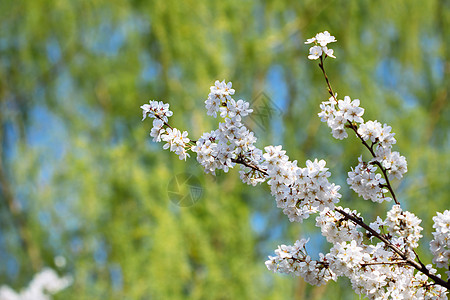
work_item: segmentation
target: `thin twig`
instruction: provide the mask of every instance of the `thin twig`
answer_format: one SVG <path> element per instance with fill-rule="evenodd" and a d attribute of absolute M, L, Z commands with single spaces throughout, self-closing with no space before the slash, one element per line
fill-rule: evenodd
<path fill-rule="evenodd" d="M 320 69 L 321 69 L 326 81 L 328 87 L 328 91 L 330 94 L 334 99 L 337 103 L 337 100 L 332 88 L 329 80 L 324 68 L 324 61 L 321 55 L 320 57 L 320 61 L 319 65 Z"/>

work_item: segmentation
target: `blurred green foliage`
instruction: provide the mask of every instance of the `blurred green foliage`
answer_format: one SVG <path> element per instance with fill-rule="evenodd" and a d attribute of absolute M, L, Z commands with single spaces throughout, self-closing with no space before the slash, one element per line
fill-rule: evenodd
<path fill-rule="evenodd" d="M 448 2 L 442 0 L 380 1 L 196 1 L 155 0 L 151 1 L 90 0 L 68 1 L 32 0 L 6 1 L 0 2 L 0 180 L 0 282 L 16 289 L 26 286 L 33 274 L 43 266 L 55 267 L 54 256 L 63 255 L 69 263 L 58 272 L 73 274 L 75 281 L 71 287 L 57 295 L 54 299 L 293 299 L 356 299 L 345 280 L 322 287 L 309 287 L 300 279 L 272 274 L 265 270 L 264 260 L 279 243 L 293 243 L 300 233 L 317 234 L 313 223 L 290 224 L 275 206 L 266 186 L 251 188 L 239 182 L 237 172 L 215 178 L 203 174 L 194 157 L 182 162 L 153 143 L 148 135 L 151 121 L 141 122 L 140 106 L 150 98 L 167 101 L 174 112 L 173 125 L 188 131 L 194 139 L 218 124 L 204 113 L 204 101 L 215 79 L 233 81 L 237 96 L 250 101 L 263 91 L 284 112 L 280 124 L 257 130 L 259 147 L 274 143 L 283 144 L 291 158 L 300 162 L 317 157 L 326 159 L 336 182 L 342 184 L 342 205 L 358 209 L 369 221 L 386 209 L 358 198 L 345 187 L 345 176 L 363 150 L 353 137 L 341 142 L 333 140 L 327 127 L 317 118 L 318 104 L 327 98 L 325 84 L 316 63 L 306 60 L 308 47 L 302 42 L 320 31 L 329 30 L 339 41 L 333 45 L 337 59 L 327 61 L 328 74 L 337 93 L 360 99 L 366 110 L 365 119 L 374 119 L 391 124 L 398 140 L 396 149 L 408 158 L 409 170 L 404 181 L 395 183 L 401 203 L 424 220 L 425 235 L 420 253 L 430 262 L 426 246 L 431 236 L 431 216 L 450 207 L 448 177 L 450 168 L 449 51 L 450 10 Z M 174 205 L 168 198 L 168 183 L 174 175 L 187 171 L 197 177 L 203 188 L 202 197 L 195 205 L 185 208 Z M 324 242 L 317 242 L 311 253 L 326 249 Z"/>

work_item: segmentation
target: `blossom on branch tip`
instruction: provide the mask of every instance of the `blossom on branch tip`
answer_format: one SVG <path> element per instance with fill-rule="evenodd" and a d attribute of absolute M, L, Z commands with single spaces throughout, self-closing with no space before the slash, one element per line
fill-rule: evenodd
<path fill-rule="evenodd" d="M 140 107 L 143 111 L 143 121 L 147 116 L 154 118 L 158 118 L 164 121 L 164 122 L 168 122 L 168 117 L 172 116 L 173 114 L 169 109 L 169 104 L 166 104 L 161 101 L 155 101 L 149 100 L 149 104 L 145 104 Z"/>
<path fill-rule="evenodd" d="M 210 92 L 206 101 L 205 102 L 205 106 L 207 110 L 207 114 L 216 117 L 220 109 L 222 118 L 226 116 L 226 112 L 223 117 L 223 106 L 227 107 L 227 101 L 232 99 L 231 95 L 234 95 L 235 91 L 232 87 L 232 82 L 225 83 L 225 80 L 222 81 L 216 80 L 214 86 L 210 86 Z"/>
<path fill-rule="evenodd" d="M 314 37 L 306 40 L 305 44 L 309 44 L 313 43 L 316 45 L 312 47 L 309 49 L 310 54 L 308 57 L 309 59 L 314 60 L 315 60 L 322 56 L 323 52 L 327 56 L 334 58 L 336 58 L 333 53 L 334 53 L 333 49 L 329 49 L 326 45 L 332 42 L 336 42 L 336 41 L 335 37 L 330 35 L 329 31 L 326 31 L 319 33 Z"/>
<path fill-rule="evenodd" d="M 328 43 L 335 42 L 337 41 L 333 35 L 332 37 L 328 31 L 323 31 L 325 32 L 317 33 L 315 37 L 308 39 L 307 40 L 305 43 L 306 44 L 316 43 L 323 47 L 327 45 Z"/>
<path fill-rule="evenodd" d="M 328 43 L 335 42 L 337 41 L 333 35 L 332 37 L 328 31 L 324 31 L 324 32 L 319 33 L 315 36 L 317 43 L 318 43 L 323 47 L 325 47 Z"/>
<path fill-rule="evenodd" d="M 215 85 L 210 87 L 211 93 L 219 95 L 224 96 L 224 97 L 234 95 L 235 91 L 236 90 L 232 89 L 232 83 L 230 82 L 226 83 L 224 79 L 221 83 L 219 80 L 215 80 Z"/>

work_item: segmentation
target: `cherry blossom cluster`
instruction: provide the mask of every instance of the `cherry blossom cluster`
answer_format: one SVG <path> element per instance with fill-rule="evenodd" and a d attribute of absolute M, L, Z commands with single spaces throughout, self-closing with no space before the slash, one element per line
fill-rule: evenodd
<path fill-rule="evenodd" d="M 305 44 L 309 44 L 313 43 L 316 45 L 311 47 L 309 51 L 310 55 L 308 57 L 309 59 L 314 60 L 318 59 L 324 54 L 329 57 L 336 58 L 333 54 L 334 53 L 333 49 L 328 49 L 327 44 L 332 42 L 336 42 L 336 41 L 335 37 L 330 35 L 331 34 L 327 31 L 323 31 L 325 32 L 317 33 L 315 37 L 308 39 L 305 43 Z"/>
<path fill-rule="evenodd" d="M 230 96 L 234 95 L 235 91 L 232 87 L 232 82 L 225 83 L 225 80 L 221 82 L 216 80 L 214 86 L 211 86 L 210 91 L 208 98 L 205 102 L 205 106 L 207 110 L 207 114 L 212 116 L 217 117 L 217 113 L 219 112 L 220 117 L 224 118 L 228 117 L 240 123 L 242 117 L 246 116 L 254 110 L 249 109 L 249 103 L 241 99 L 236 101 Z"/>
<path fill-rule="evenodd" d="M 8 286 L 5 285 L 0 287 L 0 300 L 49 300 L 52 298 L 49 296 L 55 294 L 71 285 L 72 283 L 72 278 L 69 276 L 59 277 L 57 273 L 53 270 L 49 268 L 44 268 L 42 271 L 35 275 L 27 288 L 22 290 L 19 294 Z"/>
<path fill-rule="evenodd" d="M 416 242 L 421 236 L 419 232 L 423 229 L 419 226 L 420 220 L 409 212 L 402 212 L 399 206 L 395 205 L 387 214 L 387 218 L 383 221 L 379 217 L 369 225 L 375 232 L 384 236 L 388 243 L 397 247 L 401 253 L 405 253 L 404 257 L 395 252 L 391 251 L 385 242 L 379 242 L 375 245 L 364 243 L 362 238 L 355 239 L 344 243 L 336 243 L 330 251 L 333 255 L 327 256 L 330 261 L 330 267 L 338 276 L 343 275 L 349 278 L 356 293 L 368 296 L 371 299 L 445 299 L 447 291 L 444 287 L 435 285 L 428 281 L 428 277 L 420 272 L 414 272 L 414 268 L 403 258 L 408 256 L 414 259 L 415 255 L 412 249 L 418 246 Z M 429 264 L 426 269 L 433 275 L 437 272 Z M 373 236 L 366 232 L 372 240 Z"/>
<path fill-rule="evenodd" d="M 168 122 L 168 118 L 172 116 L 173 112 L 169 110 L 169 104 L 166 104 L 161 101 L 155 101 L 149 100 L 149 104 L 145 104 L 140 107 L 143 111 L 143 119 L 141 120 L 145 120 L 147 116 L 159 119 L 164 122 Z"/>
<path fill-rule="evenodd" d="M 345 129 L 345 125 L 349 122 L 362 123 L 364 122 L 362 116 L 364 113 L 364 109 L 358 106 L 360 105 L 360 99 L 354 99 L 352 102 L 349 96 L 345 96 L 343 100 L 336 100 L 337 95 L 334 95 L 327 101 L 322 102 L 320 106 L 321 112 L 318 114 L 322 122 L 327 122 L 327 124 L 332 130 L 333 137 L 341 140 L 348 137 L 348 135 Z"/>
<path fill-rule="evenodd" d="M 303 277 L 309 284 L 320 285 L 331 279 L 336 281 L 339 276 L 344 276 L 349 278 L 356 293 L 367 296 L 371 299 L 446 299 L 447 289 L 429 282 L 427 276 L 420 272 L 414 272 L 414 268 L 406 263 L 402 257 L 388 248 L 384 242 L 379 242 L 375 245 L 364 242 L 368 234 L 359 226 L 345 218 L 345 216 L 337 211 L 342 211 L 360 218 L 358 213 L 347 208 L 337 207 L 336 211 L 324 209 L 316 219 L 316 225 L 321 228 L 322 234 L 333 246 L 327 254 L 318 253 L 319 258 L 316 262 L 307 254 L 305 246 L 308 240 L 301 239 L 292 246 L 281 245 L 275 252 L 275 256 L 270 256 L 266 263 L 267 268 L 274 272 L 290 274 Z M 420 220 L 412 214 L 401 210 L 396 204 L 387 214 L 386 221 L 379 218 L 369 225 L 374 231 L 384 235 L 389 242 L 414 258 L 413 248 L 417 247 L 417 243 L 422 229 L 418 224 Z M 432 274 L 436 274 L 436 270 L 430 264 L 425 268 Z"/>
<path fill-rule="evenodd" d="M 321 111 L 318 115 L 322 122 L 326 122 L 331 129 L 333 137 L 340 140 L 348 137 L 346 126 L 355 130 L 357 134 L 370 149 L 373 154 L 373 161 L 379 162 L 383 168 L 385 168 L 390 176 L 400 179 L 407 170 L 407 163 L 405 157 L 400 155 L 397 151 L 391 152 L 392 145 L 396 143 L 395 134 L 391 132 L 392 128 L 386 124 L 382 125 L 379 121 L 368 121 L 364 123 L 363 117 L 364 109 L 360 107 L 360 99 L 351 100 L 350 96 L 345 96 L 343 100 L 337 100 L 337 95 L 334 95 L 327 101 L 322 102 L 320 106 Z M 371 145 L 366 144 L 370 141 Z"/>
<path fill-rule="evenodd" d="M 395 177 L 399 179 L 403 178 L 403 174 L 407 172 L 407 163 L 405 157 L 400 155 L 397 151 L 391 152 L 392 145 L 396 143 L 394 136 L 395 134 L 391 132 L 392 128 L 384 123 L 383 127 L 379 121 L 369 121 L 365 123 L 362 123 L 358 129 L 358 133 L 364 141 L 371 141 L 372 145 L 371 144 L 372 149 L 375 145 L 375 153 L 374 160 L 380 163 L 382 167 L 388 170 L 389 177 Z"/>
<path fill-rule="evenodd" d="M 362 117 L 365 109 L 360 107 L 360 99 L 351 100 L 350 96 L 345 96 L 343 100 L 337 100 L 337 95 L 333 94 L 328 101 L 322 102 L 320 106 L 321 110 L 318 115 L 322 122 L 326 122 L 331 129 L 333 137 L 337 139 L 343 139 L 349 137 L 346 128 L 352 128 L 357 135 L 370 150 L 373 157 L 369 162 L 363 161 L 362 156 L 359 157 L 359 164 L 349 172 L 347 182 L 354 191 L 365 200 L 370 200 L 376 202 L 390 201 L 392 199 L 384 195 L 390 191 L 386 188 L 386 181 L 380 173 L 377 173 L 377 165 L 385 170 L 390 177 L 395 177 L 400 179 L 407 170 L 407 166 L 406 159 L 397 152 L 391 151 L 392 145 L 396 143 L 394 136 L 395 134 L 391 132 L 392 128 L 386 124 L 382 125 L 377 121 L 370 121 L 364 122 Z"/>
<path fill-rule="evenodd" d="M 274 272 L 290 274 L 301 276 L 310 284 L 319 286 L 331 279 L 336 280 L 336 275 L 329 269 L 329 264 L 321 252 L 320 255 L 320 259 L 316 261 L 311 259 L 306 250 L 305 245 L 308 241 L 307 239 L 300 239 L 302 240 L 297 240 L 293 246 L 281 245 L 275 251 L 275 256 L 269 256 L 269 260 L 265 262 L 267 268 Z"/>
<path fill-rule="evenodd" d="M 322 234 L 326 239 L 330 243 L 334 244 L 339 242 L 358 241 L 360 244 L 363 240 L 363 236 L 362 232 L 358 230 L 358 226 L 353 222 L 346 219 L 344 215 L 334 210 L 328 209 L 323 209 L 320 213 L 316 218 L 316 226 L 320 228 Z M 347 213 L 355 215 L 355 216 L 360 217 L 359 213 L 357 211 L 353 211 L 348 208 L 337 207 L 343 210 Z"/>
<path fill-rule="evenodd" d="M 231 96 L 235 93 L 231 82 L 225 83 L 225 81 L 216 81 L 214 86 L 211 86 L 209 95 L 205 103 L 207 114 L 216 117 L 218 112 L 224 122 L 219 123 L 219 128 L 208 133 L 204 133 L 198 140 L 191 150 L 197 154 L 197 160 L 203 167 L 206 173 L 210 173 L 215 174 L 216 169 L 221 169 L 225 172 L 234 167 L 237 162 L 245 164 L 258 165 L 262 162 L 262 151 L 254 146 L 257 140 L 255 136 L 242 122 L 242 118 L 250 114 L 253 110 L 249 108 L 249 103 L 241 99 L 236 102 Z M 240 173 L 243 181 L 249 184 L 255 185 L 265 180 L 261 173 L 242 165 Z"/>
<path fill-rule="evenodd" d="M 430 249 L 434 257 L 433 260 L 437 267 L 442 268 L 447 268 L 446 274 L 450 279 L 450 210 L 447 210 L 442 213 L 437 212 L 437 216 L 433 217 L 435 232 L 432 233 L 434 238 L 430 244 Z"/>
<path fill-rule="evenodd" d="M 390 211 L 388 211 L 386 219 L 384 225 L 390 235 L 390 236 L 397 237 L 401 240 L 401 243 L 405 248 L 402 250 L 407 251 L 419 247 L 418 241 L 423 236 L 420 234 L 423 229 L 419 224 L 422 223 L 420 219 L 410 212 L 401 210 L 400 205 L 394 205 Z"/>
<path fill-rule="evenodd" d="M 362 156 L 358 157 L 359 164 L 350 172 L 348 172 L 347 182 L 352 190 L 353 190 L 361 197 L 366 200 L 371 200 L 380 203 L 384 201 L 391 201 L 390 197 L 384 195 L 390 191 L 382 186 L 387 182 L 380 173 L 376 173 L 377 168 L 374 164 L 367 163 L 362 160 Z"/>
<path fill-rule="evenodd" d="M 186 150 L 190 147 L 189 144 L 190 140 L 187 136 L 188 132 L 184 131 L 182 134 L 180 130 L 168 126 L 168 118 L 172 116 L 173 112 L 169 110 L 169 104 L 166 104 L 161 101 L 154 101 L 150 100 L 148 104 L 141 105 L 143 112 L 143 121 L 148 116 L 154 119 L 152 128 L 150 134 L 153 138 L 153 141 L 158 142 L 163 141 L 167 143 L 163 147 L 163 149 L 168 149 L 178 155 L 180 160 L 186 159 L 189 155 Z"/>
<path fill-rule="evenodd" d="M 243 123 L 243 118 L 253 112 L 249 103 L 241 99 L 237 101 L 233 99 L 235 92 L 231 82 L 217 81 L 210 89 L 205 105 L 207 115 L 221 118 L 217 129 L 202 134 L 197 141 L 190 140 L 186 131 L 182 132 L 168 124 L 168 119 L 172 114 L 167 103 L 153 101 L 142 106 L 144 116 L 154 117 L 153 126 L 150 134 L 156 142 L 163 141 L 167 143 L 162 147 L 176 153 L 182 159 L 186 159 L 189 150 L 197 154 L 197 160 L 206 173 L 215 174 L 216 170 L 226 171 L 240 164 L 240 178 L 244 183 L 255 185 L 266 181 L 278 206 L 291 222 L 302 222 L 312 215 L 316 215 L 316 226 L 320 228 L 322 234 L 332 246 L 328 254 L 319 253 L 317 260 L 311 259 L 306 250 L 307 239 L 299 239 L 293 246 L 281 245 L 275 251 L 275 256 L 269 256 L 266 265 L 269 270 L 303 277 L 309 284 L 320 285 L 343 276 L 349 278 L 355 292 L 371 299 L 446 299 L 450 283 L 442 278 L 436 268 L 449 270 L 450 252 L 450 210 L 433 217 L 435 231 L 431 247 L 435 266 L 423 264 L 415 251 L 422 236 L 421 220 L 412 213 L 402 209 L 390 182 L 394 178 L 401 179 L 407 170 L 406 158 L 391 149 L 396 142 L 391 126 L 375 121 L 363 121 L 364 108 L 360 107 L 360 100 L 345 96 L 343 100 L 337 98 L 325 72 L 324 61 L 327 56 L 333 57 L 333 50 L 327 48 L 328 43 L 335 42 L 336 38 L 325 31 L 308 40 L 307 44 L 314 43 L 308 58 L 313 60 L 320 59 L 319 66 L 323 73 L 331 96 L 329 100 L 321 103 L 319 116 L 331 129 L 333 137 L 340 140 L 349 137 L 348 130 L 370 151 L 371 159 L 365 160 L 360 155 L 357 166 L 348 171 L 347 183 L 361 198 L 378 203 L 394 200 L 394 204 L 384 220 L 378 216 L 373 222 L 366 222 L 358 211 L 338 206 L 341 196 L 338 191 L 341 187 L 329 181 L 331 175 L 324 160 L 308 160 L 305 167 L 299 167 L 297 160 L 291 160 L 281 146 L 267 146 L 262 150 L 256 146 L 257 138 Z"/>
<path fill-rule="evenodd" d="M 301 222 L 312 214 L 323 210 L 326 208 L 333 209 L 335 203 L 338 203 L 341 196 L 338 192 L 340 186 L 333 184 L 328 181 L 328 177 L 332 174 L 325 168 L 326 162 L 322 160 L 307 161 L 305 169 L 297 166 L 297 161 L 291 162 L 285 152 L 280 146 L 267 146 L 263 157 L 265 161 L 262 165 L 266 168 L 269 179 L 268 183 L 271 188 L 272 195 L 275 196 L 277 207 L 282 209 L 292 223 L 294 221 Z"/>

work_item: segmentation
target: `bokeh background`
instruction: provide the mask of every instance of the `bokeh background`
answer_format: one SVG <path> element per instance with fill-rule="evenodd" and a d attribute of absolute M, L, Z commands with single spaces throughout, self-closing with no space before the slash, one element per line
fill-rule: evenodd
<path fill-rule="evenodd" d="M 358 199 L 345 184 L 346 173 L 364 150 L 354 137 L 337 142 L 318 117 L 319 103 L 328 97 L 324 81 L 316 62 L 306 60 L 309 47 L 302 42 L 320 31 L 329 30 L 339 41 L 332 46 L 338 59 L 325 63 L 335 92 L 360 99 L 366 110 L 365 119 L 375 119 L 392 126 L 398 141 L 395 148 L 407 157 L 409 171 L 403 180 L 394 182 L 401 204 L 423 219 L 424 235 L 420 252 L 426 262 L 432 262 L 426 248 L 431 236 L 432 216 L 450 207 L 450 151 L 449 66 L 450 8 L 446 0 L 374 1 L 327 1 L 157 0 L 147 1 L 91 0 L 87 1 L 8 0 L 0 2 L 0 283 L 18 290 L 27 286 L 33 275 L 46 266 L 74 277 L 71 287 L 55 295 L 55 299 L 358 299 L 345 279 L 320 287 L 310 287 L 299 278 L 269 273 L 263 263 L 279 243 L 291 244 L 301 236 L 310 236 L 309 252 L 313 257 L 330 247 L 320 236 L 313 222 L 292 225 L 278 209 L 265 184 L 255 188 L 240 183 L 237 170 L 215 177 L 204 174 L 193 156 L 185 162 L 151 141 L 149 120 L 142 122 L 139 106 L 153 99 L 170 103 L 174 116 L 171 121 L 175 127 L 188 131 L 193 139 L 217 127 L 218 120 L 206 116 L 203 103 L 215 79 L 232 81 L 237 97 L 255 103 L 262 94 L 270 105 L 262 123 L 253 126 L 260 148 L 270 144 L 283 144 L 291 158 L 303 165 L 307 159 L 326 159 L 334 181 L 342 185 L 342 205 L 358 209 L 370 221 L 390 207 Z M 198 179 L 201 195 L 193 206 L 181 207 L 170 201 L 170 183 L 174 176 L 186 172 Z M 65 257 L 67 265 L 56 267 L 54 257 Z"/>

